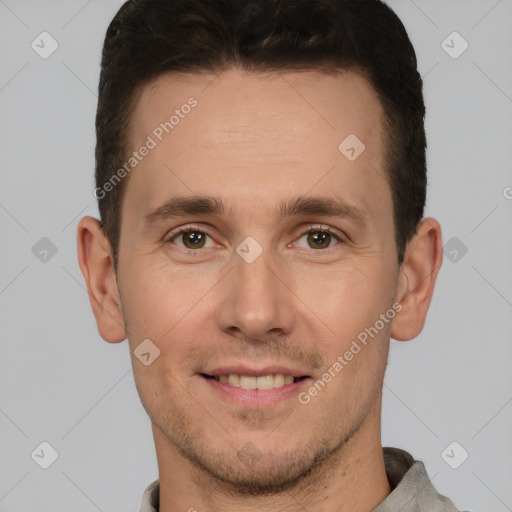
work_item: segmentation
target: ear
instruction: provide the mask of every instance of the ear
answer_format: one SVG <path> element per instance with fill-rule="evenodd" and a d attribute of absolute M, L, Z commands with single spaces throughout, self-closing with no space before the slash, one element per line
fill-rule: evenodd
<path fill-rule="evenodd" d="M 97 219 L 87 216 L 79 222 L 77 234 L 78 256 L 80 268 L 85 279 L 89 297 L 96 320 L 99 333 L 106 342 L 116 343 L 122 341 L 126 338 L 125 329 L 110 243 L 106 237 Z"/>
<path fill-rule="evenodd" d="M 403 307 L 392 321 L 391 337 L 400 341 L 406 341 L 414 338 L 422 331 L 433 293 L 436 279 L 442 263 L 443 255 L 441 229 L 439 222 L 432 218 L 424 218 L 418 224 L 416 233 L 407 245 L 398 280 L 397 301 Z"/>

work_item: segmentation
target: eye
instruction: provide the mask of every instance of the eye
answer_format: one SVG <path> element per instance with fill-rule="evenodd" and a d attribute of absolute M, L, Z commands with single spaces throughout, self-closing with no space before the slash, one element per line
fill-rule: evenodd
<path fill-rule="evenodd" d="M 323 249 L 328 249 L 332 247 L 334 241 L 342 242 L 344 241 L 342 237 L 334 232 L 329 226 L 322 226 L 318 227 L 312 226 L 300 237 L 296 243 L 302 248 Z M 308 246 L 300 245 L 300 241 L 305 238 L 306 245 Z"/>
<path fill-rule="evenodd" d="M 216 244 L 212 237 L 197 227 L 189 225 L 180 228 L 166 239 L 165 243 L 169 243 L 174 244 L 186 250 L 195 250 L 213 248 Z M 334 232 L 334 230 L 328 226 L 309 226 L 308 230 L 303 233 L 297 241 L 289 245 L 296 245 L 304 249 L 326 250 L 331 248 L 335 245 L 334 241 L 343 242 L 344 240 L 343 236 Z M 304 238 L 305 242 L 301 242 Z"/>
<path fill-rule="evenodd" d="M 192 226 L 186 226 L 181 228 L 175 233 L 170 236 L 166 241 L 166 243 L 173 243 L 176 245 L 185 249 L 194 250 L 213 247 L 214 243 L 210 236 L 196 227 Z M 210 245 L 207 245 L 207 241 L 208 237 L 211 240 Z"/>

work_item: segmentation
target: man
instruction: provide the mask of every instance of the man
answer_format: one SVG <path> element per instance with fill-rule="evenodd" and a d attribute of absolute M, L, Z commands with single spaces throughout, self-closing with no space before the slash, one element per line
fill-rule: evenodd
<path fill-rule="evenodd" d="M 382 447 L 380 435 L 381 397 L 390 339 L 410 340 L 422 331 L 442 257 L 441 229 L 437 220 L 423 217 L 426 188 L 424 105 L 415 54 L 404 28 L 394 13 L 378 0 L 241 1 L 237 0 L 131 0 L 123 5 L 109 27 L 104 45 L 97 116 L 96 189 L 101 219 L 83 218 L 78 229 L 79 260 L 101 336 L 113 344 L 128 338 L 136 385 L 143 405 L 151 419 L 160 477 L 145 490 L 141 512 L 277 510 L 319 512 L 456 511 L 451 501 L 435 492 L 422 465 L 403 450 Z"/>

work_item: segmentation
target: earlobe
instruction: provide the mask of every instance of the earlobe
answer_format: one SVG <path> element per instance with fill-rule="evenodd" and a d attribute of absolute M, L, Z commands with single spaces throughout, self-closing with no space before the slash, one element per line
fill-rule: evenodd
<path fill-rule="evenodd" d="M 419 335 L 423 328 L 432 297 L 437 276 L 442 263 L 443 254 L 442 249 L 441 227 L 438 221 L 432 218 L 424 218 L 418 224 L 416 233 L 407 246 L 398 281 L 397 292 L 397 301 L 401 304 L 402 308 L 397 316 L 393 320 L 391 332 L 391 337 L 400 341 L 409 340 Z"/>
<path fill-rule="evenodd" d="M 99 333 L 105 341 L 116 343 L 124 340 L 126 336 L 116 279 L 114 265 L 110 245 L 97 219 L 87 216 L 80 220 L 77 232 L 78 257 L 80 268 L 86 282 L 89 297 L 96 320 Z"/>

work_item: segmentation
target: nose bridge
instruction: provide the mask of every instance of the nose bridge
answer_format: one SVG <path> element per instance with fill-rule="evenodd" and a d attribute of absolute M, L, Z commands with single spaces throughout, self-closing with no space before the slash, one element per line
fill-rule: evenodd
<path fill-rule="evenodd" d="M 219 313 L 219 327 L 225 331 L 237 328 L 247 336 L 253 339 L 264 337 L 270 331 L 280 330 L 287 333 L 290 329 L 292 322 L 292 311 L 286 288 L 278 277 L 279 271 L 275 256 L 269 248 L 263 248 L 260 244 L 256 245 L 255 240 L 246 239 L 238 246 L 236 254 L 233 254 L 233 265 L 229 289 L 224 297 Z"/>
<path fill-rule="evenodd" d="M 239 321 L 250 322 L 255 328 L 258 324 L 262 330 L 265 324 L 271 322 L 275 316 L 277 304 L 275 276 L 270 270 L 271 262 L 272 258 L 269 249 L 261 253 L 254 261 L 250 262 L 242 257 L 235 260 L 234 269 L 234 295 L 236 298 L 235 307 L 238 313 Z"/>

